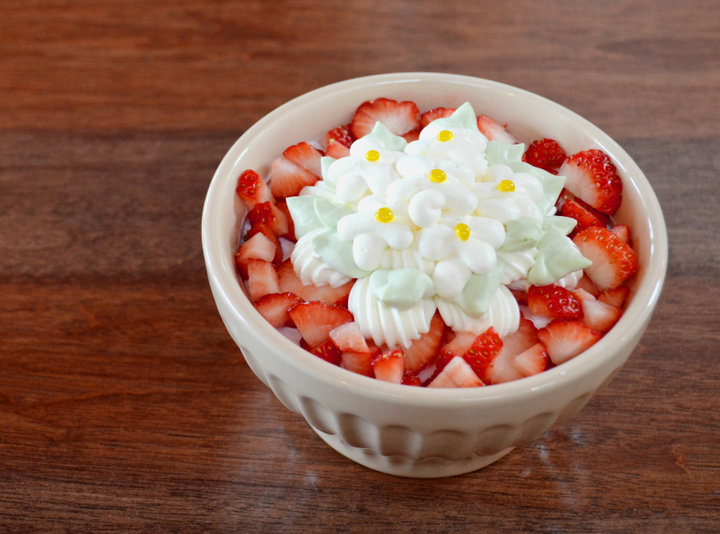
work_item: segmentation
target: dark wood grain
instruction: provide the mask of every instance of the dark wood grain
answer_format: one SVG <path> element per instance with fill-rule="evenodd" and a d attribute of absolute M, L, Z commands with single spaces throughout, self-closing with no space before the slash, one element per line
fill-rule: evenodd
<path fill-rule="evenodd" d="M 172 1 L 9 1 L 2 3 L 0 21 L 0 531 L 340 532 L 503 532 L 717 532 L 720 528 L 720 383 L 717 350 L 720 340 L 720 249 L 717 245 L 720 221 L 720 2 L 462 2 Z M 280 103 L 310 89 L 349 77 L 400 70 L 455 72 L 499 80 L 540 93 L 588 117 L 624 145 L 652 181 L 665 212 L 671 247 L 667 284 L 647 333 L 618 377 L 572 421 L 477 473 L 441 480 L 400 479 L 364 469 L 332 451 L 253 376 L 221 323 L 207 285 L 200 246 L 200 213 L 208 182 L 227 148 L 251 124 Z"/>

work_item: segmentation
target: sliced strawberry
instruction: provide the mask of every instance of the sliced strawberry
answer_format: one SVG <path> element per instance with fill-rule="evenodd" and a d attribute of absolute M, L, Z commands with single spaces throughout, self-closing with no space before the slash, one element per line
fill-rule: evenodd
<path fill-rule="evenodd" d="M 366 340 L 363 336 L 359 326 L 354 320 L 343 324 L 330 331 L 329 335 L 337 347 L 342 351 L 366 352 L 370 350 Z"/>
<path fill-rule="evenodd" d="M 547 367 L 549 361 L 548 354 L 545 347 L 542 343 L 537 343 L 514 357 L 513 366 L 518 373 L 524 377 L 531 376 L 543 372 Z"/>
<path fill-rule="evenodd" d="M 350 124 L 349 124 L 332 129 L 326 133 L 324 140 L 326 149 L 333 143 L 336 142 L 348 148 L 350 147 L 354 140 L 355 140 L 350 132 Z"/>
<path fill-rule="evenodd" d="M 255 225 L 250 227 L 246 235 L 246 239 L 248 240 L 256 234 L 260 233 L 273 243 L 275 247 L 275 253 L 274 257 L 271 261 L 276 264 L 279 264 L 282 260 L 283 254 L 279 239 L 268 225 L 264 223 L 258 223 Z M 263 257 L 258 259 L 267 259 Z"/>
<path fill-rule="evenodd" d="M 406 370 L 413 373 L 418 371 L 430 363 L 436 356 L 442 342 L 445 329 L 444 323 L 439 313 L 436 312 L 431 320 L 429 330 L 419 338 L 413 341 L 410 346 L 404 350 L 405 354 L 405 366 Z"/>
<path fill-rule="evenodd" d="M 398 102 L 394 100 L 385 98 L 378 98 L 371 101 L 366 101 L 357 108 L 352 120 L 350 130 L 352 135 L 357 139 L 366 135 L 371 132 L 377 122 L 380 122 L 396 135 L 402 135 L 419 127 L 419 111 L 417 105 L 410 101 Z"/>
<path fill-rule="evenodd" d="M 420 116 L 420 127 L 421 129 L 428 125 L 431 122 L 439 118 L 444 118 L 450 116 L 457 109 L 453 108 L 438 107 L 425 112 Z"/>
<path fill-rule="evenodd" d="M 524 376 L 515 366 L 515 360 L 517 356 L 540 342 L 533 322 L 521 315 L 519 325 L 516 331 L 506 336 L 503 340 L 503 346 L 499 354 L 489 364 L 485 374 L 485 381 L 492 384 L 503 383 L 522 378 Z"/>
<path fill-rule="evenodd" d="M 385 350 L 373 359 L 371 363 L 374 375 L 376 379 L 399 384 L 402 383 L 405 367 L 405 355 L 402 349 Z"/>
<path fill-rule="evenodd" d="M 501 142 L 509 144 L 514 144 L 520 142 L 514 135 L 509 132 L 507 128 L 488 116 L 484 115 L 479 115 L 477 118 L 478 129 L 483 133 L 488 140 Z"/>
<path fill-rule="evenodd" d="M 600 294 L 600 290 L 597 287 L 588 276 L 583 273 L 577 284 L 576 289 L 582 289 L 586 291 L 596 297 Z"/>
<path fill-rule="evenodd" d="M 287 221 L 288 227 L 286 233 L 280 235 L 279 237 L 284 237 L 295 242 L 296 240 L 294 225 L 294 222 L 287 206 L 285 199 L 276 199 L 276 206 L 278 210 L 284 214 Z"/>
<path fill-rule="evenodd" d="M 333 287 L 329 285 L 318 286 L 310 285 L 304 285 L 296 273 L 290 259 L 287 259 L 279 265 L 277 269 L 279 277 L 280 288 L 282 292 L 291 292 L 296 294 L 305 301 L 318 301 L 331 304 L 346 305 L 350 291 L 355 281 L 353 280 L 339 287 Z"/>
<path fill-rule="evenodd" d="M 556 140 L 547 138 L 532 141 L 523 155 L 523 161 L 547 171 L 555 173 L 565 160 L 567 156 L 566 152 Z"/>
<path fill-rule="evenodd" d="M 422 380 L 416 375 L 410 373 L 406 373 L 403 377 L 402 384 L 406 385 L 415 386 L 422 386 Z"/>
<path fill-rule="evenodd" d="M 289 223 L 287 215 L 273 203 L 268 201 L 256 204 L 248 214 L 247 218 L 251 226 L 255 226 L 261 223 L 267 225 L 278 237 L 287 235 L 289 231 Z"/>
<path fill-rule="evenodd" d="M 238 196 L 248 210 L 251 210 L 256 204 L 264 202 L 272 201 L 273 197 L 269 187 L 259 174 L 253 170 L 249 169 L 242 172 L 237 181 L 236 192 Z"/>
<path fill-rule="evenodd" d="M 579 152 L 567 158 L 558 171 L 559 174 L 566 177 L 565 187 L 576 196 L 600 212 L 611 215 L 616 212 L 622 200 L 622 182 L 609 156 L 597 148 Z"/>
<path fill-rule="evenodd" d="M 323 154 L 318 150 L 305 141 L 299 143 L 288 147 L 283 153 L 285 157 L 297 165 L 313 173 L 319 178 L 321 175 L 321 159 Z"/>
<path fill-rule="evenodd" d="M 276 256 L 278 245 L 262 232 L 259 232 L 249 237 L 238 249 L 234 257 L 236 268 L 243 278 L 247 278 L 247 266 L 249 261 L 254 260 L 262 260 L 268 262 L 272 262 Z"/>
<path fill-rule="evenodd" d="M 576 320 L 569 321 L 561 320 L 555 320 L 545 327 L 537 331 L 540 340 L 544 345 L 551 360 L 556 366 L 576 356 L 591 346 L 600 339 L 601 334 L 595 331 L 586 325 L 582 321 Z"/>
<path fill-rule="evenodd" d="M 284 156 L 279 156 L 271 163 L 270 184 L 270 188 L 273 195 L 278 198 L 285 198 L 291 196 L 296 196 L 305 186 L 309 186 L 315 184 L 320 176 L 297 164 Z"/>
<path fill-rule="evenodd" d="M 536 328 L 533 322 L 521 315 L 518 327 L 516 331 L 506 336 L 503 340 L 502 352 L 506 352 L 514 356 L 526 350 L 534 345 L 539 341 Z"/>
<path fill-rule="evenodd" d="M 438 360 L 443 359 L 445 364 L 451 360 L 455 356 L 462 356 L 470 349 L 477 336 L 475 332 L 464 331 L 462 332 L 456 333 L 452 339 L 441 347 L 439 351 Z"/>
<path fill-rule="evenodd" d="M 560 215 L 572 218 L 576 220 L 577 224 L 571 236 L 589 227 L 594 226 L 606 227 L 608 222 L 608 216 L 596 210 L 578 198 L 573 196 L 571 198 L 569 193 L 564 199 L 560 208 Z"/>
<path fill-rule="evenodd" d="M 328 145 L 326 152 L 326 156 L 338 159 L 349 156 L 350 154 L 350 149 L 343 144 L 335 141 L 331 141 Z"/>
<path fill-rule="evenodd" d="M 316 301 L 310 302 L 302 302 L 293 307 L 289 311 L 290 317 L 300 333 L 302 337 L 310 347 L 314 347 L 329 338 L 329 332 L 342 324 L 353 321 L 353 314 L 343 307 Z"/>
<path fill-rule="evenodd" d="M 624 224 L 616 224 L 610 228 L 612 232 L 620 238 L 624 242 L 631 246 L 631 237 L 630 230 L 628 226 Z"/>
<path fill-rule="evenodd" d="M 259 313 L 273 326 L 277 328 L 293 325 L 288 312 L 289 309 L 301 302 L 301 299 L 292 293 L 286 292 L 284 293 L 275 293 L 267 294 L 259 298 L 254 304 Z"/>
<path fill-rule="evenodd" d="M 330 339 L 327 339 L 311 349 L 310 352 L 326 361 L 335 365 L 340 365 L 341 361 L 341 352 Z"/>
<path fill-rule="evenodd" d="M 427 387 L 434 388 L 474 387 L 484 386 L 483 381 L 477 376 L 473 369 L 462 357 L 457 356 L 452 358 L 439 374 L 429 383 Z"/>
<path fill-rule="evenodd" d="M 624 306 L 630 291 L 629 287 L 622 285 L 617 287 L 608 289 L 601 292 L 596 296 L 598 300 L 607 304 L 621 308 Z"/>
<path fill-rule="evenodd" d="M 502 340 L 493 327 L 491 327 L 484 332 L 476 337 L 470 348 L 462 357 L 471 367 L 477 376 L 484 380 L 486 372 L 488 366 L 501 351 L 503 344 Z"/>
<path fill-rule="evenodd" d="M 373 348 L 372 350 L 365 352 L 357 351 L 346 351 L 342 352 L 340 365 L 344 368 L 351 371 L 365 376 L 372 377 L 374 376 L 372 361 L 380 352 L 380 348 Z"/>
<path fill-rule="evenodd" d="M 265 261 L 256 259 L 252 259 L 247 262 L 247 273 L 248 277 L 246 285 L 249 294 L 250 300 L 254 302 L 266 295 L 279 292 L 279 282 L 277 273 L 272 263 Z"/>
<path fill-rule="evenodd" d="M 529 311 L 533 314 L 545 317 L 552 318 L 581 319 L 582 315 L 582 307 L 578 298 L 567 289 L 555 284 L 551 284 L 546 286 L 530 286 L 528 290 L 528 305 Z"/>
<path fill-rule="evenodd" d="M 409 142 L 415 141 L 419 139 L 420 131 L 419 127 L 418 129 L 412 130 L 402 135 L 406 142 L 411 143 Z"/>
<path fill-rule="evenodd" d="M 605 228 L 597 227 L 592 227 L 579 232 L 573 239 L 583 256 L 593 262 L 591 266 L 585 267 L 585 273 L 601 291 L 619 286 L 628 278 L 638 270 L 638 262 L 634 250 L 626 243 L 611 231 Z"/>
<path fill-rule="evenodd" d="M 583 311 L 583 321 L 586 325 L 595 330 L 602 333 L 607 332 L 619 319 L 622 314 L 622 309 L 618 307 L 608 304 L 596 299 L 594 296 L 582 289 L 575 289 L 573 293 L 580 299 Z"/>

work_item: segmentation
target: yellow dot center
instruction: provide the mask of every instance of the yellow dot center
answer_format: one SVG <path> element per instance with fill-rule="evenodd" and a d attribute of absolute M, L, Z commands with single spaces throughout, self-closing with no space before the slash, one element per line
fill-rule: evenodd
<path fill-rule="evenodd" d="M 438 133 L 436 137 L 439 142 L 447 142 L 451 140 L 454 136 L 452 132 L 448 130 L 443 130 Z"/>
<path fill-rule="evenodd" d="M 505 180 L 500 181 L 497 187 L 499 191 L 504 192 L 511 192 L 515 191 L 515 185 L 513 181 L 507 179 L 503 179 Z"/>
<path fill-rule="evenodd" d="M 429 180 L 434 183 L 440 183 L 444 182 L 447 178 L 446 172 L 441 169 L 434 169 L 429 172 L 428 177 Z"/>
<path fill-rule="evenodd" d="M 381 207 L 376 211 L 375 216 L 376 220 L 382 223 L 389 223 L 393 221 L 394 217 L 393 211 L 387 207 Z"/>
<path fill-rule="evenodd" d="M 380 158 L 380 153 L 376 150 L 373 149 L 366 152 L 365 157 L 367 161 L 371 162 L 375 162 L 379 160 Z"/>
<path fill-rule="evenodd" d="M 458 238 L 463 241 L 467 241 L 469 239 L 471 232 L 470 228 L 467 224 L 463 223 L 458 223 L 455 228 L 455 232 Z"/>

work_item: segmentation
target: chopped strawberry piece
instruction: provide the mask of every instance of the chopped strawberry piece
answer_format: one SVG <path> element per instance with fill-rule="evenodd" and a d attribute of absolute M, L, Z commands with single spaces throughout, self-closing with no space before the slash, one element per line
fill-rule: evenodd
<path fill-rule="evenodd" d="M 347 351 L 366 352 L 370 350 L 366 340 L 363 336 L 359 326 L 355 321 L 342 324 L 328 333 L 330 337 L 338 348 L 342 351 Z"/>
<path fill-rule="evenodd" d="M 374 376 L 372 361 L 380 352 L 380 348 L 375 348 L 367 352 L 353 351 L 346 351 L 342 352 L 340 365 L 344 368 L 348 370 L 365 376 L 372 377 Z"/>
<path fill-rule="evenodd" d="M 506 352 L 514 356 L 526 350 L 534 345 L 539 341 L 536 328 L 533 322 L 521 315 L 518 327 L 516 331 L 506 336 L 503 340 L 502 352 Z"/>
<path fill-rule="evenodd" d="M 451 359 L 443 369 L 427 386 L 431 388 L 475 387 L 484 386 L 483 382 L 473 370 L 473 369 L 462 357 L 456 356 Z"/>
<path fill-rule="evenodd" d="M 409 142 L 415 141 L 419 139 L 420 131 L 420 129 L 416 129 L 408 132 L 402 135 L 406 142 L 411 143 Z"/>
<path fill-rule="evenodd" d="M 596 295 L 598 300 L 607 304 L 621 308 L 624 306 L 630 291 L 629 287 L 622 285 L 617 287 L 605 290 Z"/>
<path fill-rule="evenodd" d="M 253 170 L 249 169 L 242 172 L 237 181 L 236 192 L 238 196 L 248 210 L 251 210 L 256 204 L 264 202 L 273 201 L 273 197 L 269 187 L 259 174 Z"/>
<path fill-rule="evenodd" d="M 576 235 L 573 239 L 583 256 L 592 261 L 592 265 L 585 268 L 585 273 L 601 291 L 607 289 L 617 287 L 638 270 L 638 262 L 634 250 L 626 243 L 611 231 L 605 228 L 597 227 L 592 227 L 584 230 Z"/>
<path fill-rule="evenodd" d="M 285 213 L 281 210 L 272 202 L 257 203 L 248 214 L 247 218 L 251 226 L 255 226 L 261 223 L 267 225 L 277 237 L 287 235 L 289 231 L 289 225 L 288 218 Z"/>
<path fill-rule="evenodd" d="M 373 359 L 371 363 L 375 378 L 381 380 L 394 383 L 402 383 L 405 369 L 405 355 L 402 349 L 394 349 L 392 350 L 384 351 Z"/>
<path fill-rule="evenodd" d="M 509 144 L 514 144 L 520 142 L 514 135 L 509 132 L 507 128 L 488 116 L 484 115 L 479 115 L 477 118 L 478 129 L 483 133 L 488 140 L 501 142 Z"/>
<path fill-rule="evenodd" d="M 523 161 L 547 171 L 555 173 L 565 160 L 567 156 L 566 152 L 556 140 L 547 138 L 532 141 L 523 155 Z"/>
<path fill-rule="evenodd" d="M 277 210 L 285 215 L 285 219 L 287 220 L 288 227 L 287 231 L 283 234 L 279 235 L 279 237 L 284 237 L 291 240 L 296 241 L 294 222 L 287 206 L 285 199 L 277 199 L 276 204 Z"/>
<path fill-rule="evenodd" d="M 267 294 L 259 298 L 254 304 L 259 313 L 273 326 L 277 328 L 285 326 L 291 326 L 292 322 L 288 312 L 290 308 L 302 302 L 300 298 L 289 292 L 283 293 L 275 293 Z"/>
<path fill-rule="evenodd" d="M 316 301 L 310 302 L 301 302 L 289 310 L 289 315 L 303 338 L 310 347 L 315 347 L 327 339 L 329 339 L 329 332 L 340 325 L 353 320 L 353 315 L 346 308 L 339 306 Z"/>
<path fill-rule="evenodd" d="M 579 279 L 577 284 L 576 289 L 582 289 L 586 291 L 596 297 L 599 295 L 600 291 L 597 287 L 588 276 L 583 273 L 583 276 Z"/>
<path fill-rule="evenodd" d="M 462 356 L 470 349 L 477 336 L 477 333 L 465 331 L 455 334 L 454 336 L 450 341 L 442 346 L 439 352 L 438 359 L 445 359 L 445 364 L 448 362 L 455 356 Z"/>
<path fill-rule="evenodd" d="M 624 242 L 631 246 L 631 241 L 630 230 L 628 226 L 624 224 L 616 224 L 610 228 L 612 232 L 620 238 Z"/>
<path fill-rule="evenodd" d="M 528 290 L 528 305 L 529 311 L 533 314 L 545 317 L 552 318 L 581 319 L 582 315 L 582 307 L 578 298 L 567 289 L 555 284 L 551 284 L 546 286 L 530 286 Z"/>
<path fill-rule="evenodd" d="M 513 361 L 513 367 L 524 377 L 531 376 L 543 372 L 547 367 L 549 361 L 548 354 L 545 347 L 542 343 L 537 343 L 516 356 Z"/>
<path fill-rule="evenodd" d="M 291 292 L 296 294 L 305 301 L 318 301 L 331 304 L 346 305 L 350 291 L 355 281 L 353 280 L 339 287 L 333 287 L 329 285 L 318 286 L 310 285 L 304 285 L 296 273 L 290 259 L 287 259 L 280 264 L 277 269 L 279 277 L 280 288 L 282 292 Z"/>
<path fill-rule="evenodd" d="M 428 365 L 436 356 L 441 345 L 445 329 L 444 323 L 439 313 L 436 312 L 430 323 L 429 330 L 419 338 L 413 341 L 410 346 L 404 350 L 405 354 L 405 368 L 410 372 L 416 372 Z"/>
<path fill-rule="evenodd" d="M 298 195 L 303 188 L 315 184 L 318 180 L 320 176 L 314 173 L 284 156 L 279 156 L 271 163 L 270 184 L 270 188 L 273 195 L 278 198 L 284 198 Z"/>
<path fill-rule="evenodd" d="M 457 110 L 453 108 L 438 107 L 425 112 L 420 116 L 420 127 L 421 129 L 428 125 L 431 122 L 439 118 L 443 118 L 448 117 Z"/>
<path fill-rule="evenodd" d="M 580 299 L 583 311 L 583 321 L 586 325 L 595 330 L 602 333 L 606 332 L 611 329 L 618 320 L 622 314 L 622 309 L 618 307 L 608 304 L 596 299 L 594 296 L 582 289 L 575 289 L 573 293 Z"/>
<path fill-rule="evenodd" d="M 489 365 L 501 351 L 503 344 L 502 340 L 493 327 L 490 328 L 476 337 L 470 348 L 462 357 L 471 367 L 477 376 L 484 380 L 487 368 Z"/>
<path fill-rule="evenodd" d="M 342 352 L 338 348 L 330 339 L 327 339 L 311 349 L 310 352 L 324 360 L 335 365 L 340 365 Z"/>
<path fill-rule="evenodd" d="M 602 335 L 578 320 L 567 321 L 563 320 L 555 320 L 545 327 L 537 331 L 540 340 L 544 345 L 551 360 L 556 366 L 576 356 L 587 349 L 599 340 Z"/>
<path fill-rule="evenodd" d="M 567 158 L 558 171 L 559 174 L 566 177 L 565 187 L 573 194 L 600 212 L 611 215 L 616 212 L 622 200 L 622 182 L 609 156 L 597 148 L 579 152 Z"/>
<path fill-rule="evenodd" d="M 250 300 L 254 302 L 268 294 L 279 292 L 279 283 L 277 273 L 272 263 L 262 260 L 252 259 L 247 262 L 247 275 L 248 273 L 247 286 Z"/>
<path fill-rule="evenodd" d="M 264 223 L 258 223 L 255 225 L 250 227 L 246 235 L 246 240 L 248 240 L 258 233 L 260 233 L 265 236 L 268 240 L 272 242 L 275 247 L 275 253 L 274 257 L 271 261 L 276 264 L 279 264 L 282 260 L 282 248 L 278 238 L 269 226 Z M 265 257 L 257 259 L 264 259 L 268 261 Z"/>
<path fill-rule="evenodd" d="M 422 381 L 419 376 L 410 373 L 406 373 L 403 377 L 402 384 L 412 386 L 421 386 L 423 385 Z"/>
<path fill-rule="evenodd" d="M 263 233 L 258 232 L 248 238 L 238 249 L 234 257 L 236 268 L 243 278 L 247 278 L 247 266 L 249 261 L 254 260 L 262 260 L 267 262 L 271 262 L 275 259 L 278 245 Z"/>
<path fill-rule="evenodd" d="M 321 176 L 321 163 L 322 153 L 308 143 L 303 141 L 297 144 L 290 146 L 283 151 L 283 156 L 297 165 L 311 172 L 317 176 Z"/>
<path fill-rule="evenodd" d="M 491 361 L 485 373 L 485 381 L 492 384 L 503 383 L 522 378 L 524 375 L 515 367 L 515 361 L 518 356 L 538 343 L 537 329 L 531 321 L 521 316 L 518 329 L 503 339 L 503 346 L 498 356 Z"/>
<path fill-rule="evenodd" d="M 349 124 L 332 129 L 325 134 L 325 145 L 326 149 L 333 143 L 335 142 L 349 148 L 353 142 L 355 140 L 350 132 L 350 124 Z"/>
<path fill-rule="evenodd" d="M 335 141 L 331 141 L 328 145 L 326 152 L 326 156 L 338 159 L 349 156 L 350 154 L 350 149 L 343 144 Z"/>
<path fill-rule="evenodd" d="M 560 215 L 572 218 L 576 220 L 577 224 L 573 231 L 573 235 L 589 227 L 594 226 L 606 227 L 608 222 L 608 216 L 596 210 L 578 198 L 574 197 L 571 193 L 567 193 L 564 198 L 560 210 Z"/>
<path fill-rule="evenodd" d="M 380 122 L 396 135 L 402 135 L 419 127 L 419 111 L 417 105 L 410 101 L 398 102 L 394 100 L 385 98 L 378 98 L 371 101 L 366 101 L 358 107 L 352 120 L 350 130 L 353 136 L 357 139 L 370 133 L 377 122 Z"/>

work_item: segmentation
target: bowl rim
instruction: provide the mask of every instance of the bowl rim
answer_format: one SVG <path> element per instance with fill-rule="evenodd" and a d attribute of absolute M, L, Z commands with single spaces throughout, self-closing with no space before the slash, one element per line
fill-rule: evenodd
<path fill-rule="evenodd" d="M 647 178 L 629 154 L 610 136 L 591 122 L 562 105 L 535 93 L 500 82 L 467 75 L 432 72 L 399 72 L 362 76 L 325 85 L 302 94 L 273 109 L 250 127 L 234 142 L 219 164 L 210 183 L 203 207 L 202 220 L 202 244 L 208 278 L 216 299 L 222 299 L 235 318 L 249 332 L 253 330 L 274 353 L 321 379 L 363 395 L 389 400 L 399 399 L 419 405 L 456 406 L 460 403 L 506 401 L 511 398 L 525 398 L 560 387 L 567 382 L 590 373 L 600 366 L 616 352 L 606 348 L 630 343 L 636 330 L 632 325 L 646 326 L 660 297 L 667 269 L 668 244 L 666 227 L 659 202 Z M 218 222 L 213 220 L 214 206 L 230 201 L 226 196 L 227 181 L 237 179 L 228 173 L 233 166 L 246 152 L 251 141 L 257 133 L 290 111 L 322 98 L 364 87 L 422 83 L 427 81 L 440 82 L 505 92 L 509 98 L 521 98 L 546 107 L 573 122 L 600 142 L 629 182 L 623 180 L 626 187 L 632 184 L 647 209 L 651 243 L 645 277 L 635 284 L 633 297 L 617 324 L 594 345 L 573 359 L 536 375 L 505 383 L 475 388 L 432 388 L 404 386 L 385 382 L 353 373 L 317 358 L 288 339 L 262 318 L 245 294 L 236 275 L 231 255 L 227 256 L 222 249 L 229 240 L 221 238 L 222 232 Z"/>

